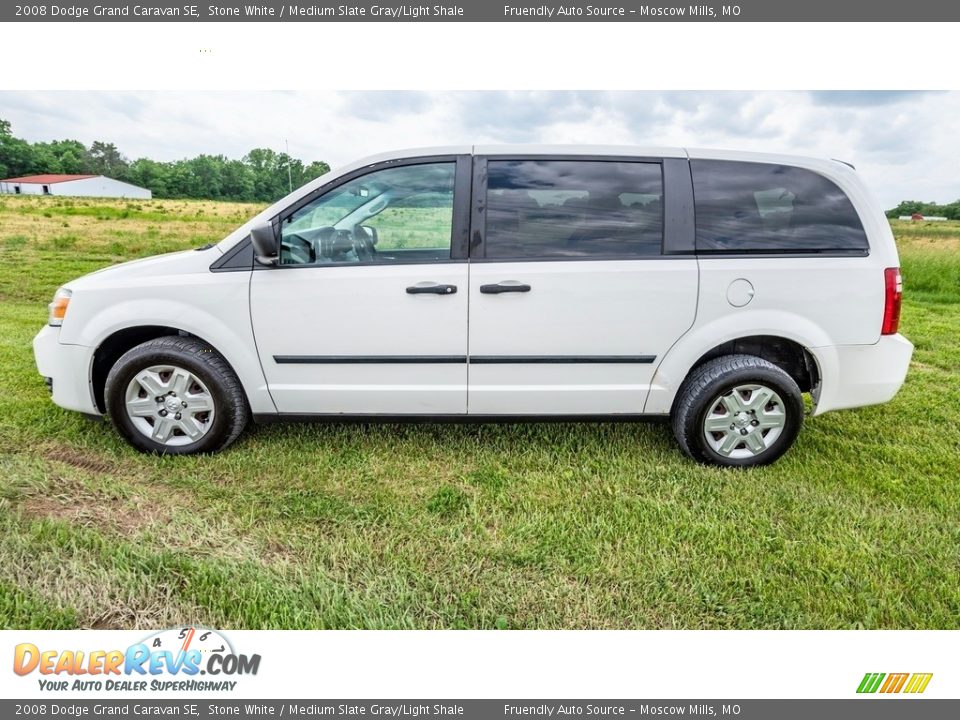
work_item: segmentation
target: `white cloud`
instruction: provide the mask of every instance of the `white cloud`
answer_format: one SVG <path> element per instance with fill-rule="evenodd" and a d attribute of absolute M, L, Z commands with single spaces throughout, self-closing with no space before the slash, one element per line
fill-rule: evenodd
<path fill-rule="evenodd" d="M 70 92 L 0 92 L 0 117 L 12 121 L 14 133 L 31 141 L 72 138 L 88 144 L 96 139 L 114 142 L 126 156 L 171 160 L 206 153 L 240 157 L 253 147 L 283 148 L 289 140 L 291 153 L 305 160 L 325 160 L 335 165 L 369 154 L 402 147 L 501 142 L 611 143 L 752 149 L 832 157 L 854 162 L 885 207 L 904 199 L 952 201 L 960 196 L 960 93 L 868 92 L 363 92 Z"/>

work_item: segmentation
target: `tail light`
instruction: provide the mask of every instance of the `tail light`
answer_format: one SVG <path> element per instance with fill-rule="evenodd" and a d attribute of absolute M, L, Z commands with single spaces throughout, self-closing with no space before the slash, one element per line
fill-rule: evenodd
<path fill-rule="evenodd" d="M 886 268 L 884 273 L 885 283 L 885 299 L 883 319 L 881 331 L 881 335 L 892 335 L 898 332 L 901 307 L 903 285 L 901 273 L 899 268 Z"/>

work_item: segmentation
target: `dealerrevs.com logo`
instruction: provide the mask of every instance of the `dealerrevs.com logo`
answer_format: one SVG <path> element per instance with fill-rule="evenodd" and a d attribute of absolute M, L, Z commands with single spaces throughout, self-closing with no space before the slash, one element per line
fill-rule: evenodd
<path fill-rule="evenodd" d="M 182 627 L 159 632 L 122 650 L 45 649 L 31 643 L 22 643 L 15 646 L 13 669 L 18 676 L 28 676 L 37 673 L 40 690 L 49 691 L 231 691 L 236 688 L 238 676 L 257 675 L 262 656 L 237 653 L 224 635 L 216 631 L 197 627 Z"/>
<path fill-rule="evenodd" d="M 919 694 L 924 692 L 933 676 L 932 673 L 868 673 L 864 675 L 857 689 L 857 694 L 871 694 L 875 693 L 890 694 L 904 693 L 909 694 Z"/>

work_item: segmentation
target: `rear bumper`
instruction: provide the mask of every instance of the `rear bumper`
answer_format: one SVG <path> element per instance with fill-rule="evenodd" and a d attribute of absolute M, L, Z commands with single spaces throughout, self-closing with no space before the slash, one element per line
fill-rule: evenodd
<path fill-rule="evenodd" d="M 52 392 L 52 399 L 55 404 L 66 409 L 93 415 L 100 414 L 94 403 L 90 381 L 91 349 L 84 346 L 63 344 L 59 342 L 59 328 L 45 326 L 34 338 L 33 347 L 37 368 Z"/>
<path fill-rule="evenodd" d="M 904 336 L 898 335 L 884 336 L 874 345 L 854 345 L 811 348 L 819 366 L 822 382 L 816 407 L 813 414 L 818 415 L 829 411 L 883 403 L 892 399 L 904 383 L 914 347 Z"/>

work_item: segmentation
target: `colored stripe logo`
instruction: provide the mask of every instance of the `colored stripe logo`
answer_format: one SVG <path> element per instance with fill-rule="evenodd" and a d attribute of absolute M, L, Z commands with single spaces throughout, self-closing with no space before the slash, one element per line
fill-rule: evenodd
<path fill-rule="evenodd" d="M 867 672 L 864 676 L 856 691 L 859 694 L 871 694 L 875 693 L 888 694 L 902 693 L 913 694 L 923 693 L 933 676 L 933 673 L 871 673 Z"/>

